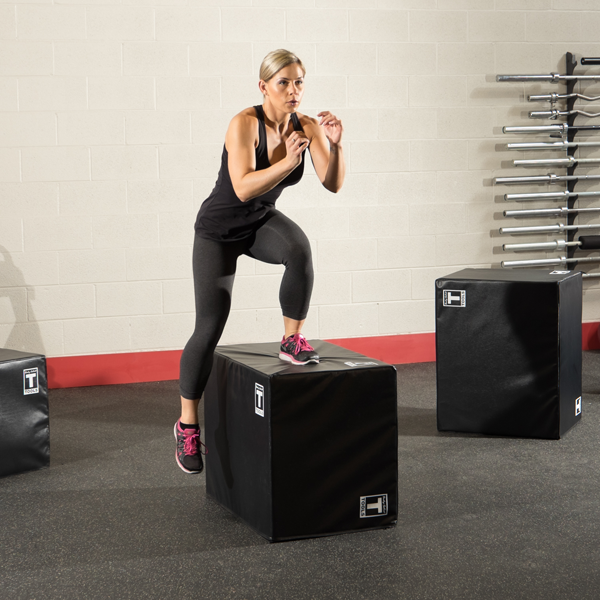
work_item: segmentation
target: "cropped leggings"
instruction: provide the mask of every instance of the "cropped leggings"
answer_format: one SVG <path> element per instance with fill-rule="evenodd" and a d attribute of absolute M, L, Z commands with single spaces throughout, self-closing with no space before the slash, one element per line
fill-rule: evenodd
<path fill-rule="evenodd" d="M 222 334 L 230 311 L 232 291 L 238 257 L 243 254 L 269 264 L 284 264 L 285 270 L 280 286 L 279 299 L 283 316 L 296 320 L 306 319 L 314 280 L 310 245 L 306 236 L 299 226 L 277 210 L 271 209 L 256 232 L 247 239 L 233 242 L 218 242 L 195 236 L 193 255 L 193 267 L 196 313 L 195 329 L 184 349 L 180 364 L 180 394 L 186 399 L 200 399 L 211 371 L 214 350 Z"/>

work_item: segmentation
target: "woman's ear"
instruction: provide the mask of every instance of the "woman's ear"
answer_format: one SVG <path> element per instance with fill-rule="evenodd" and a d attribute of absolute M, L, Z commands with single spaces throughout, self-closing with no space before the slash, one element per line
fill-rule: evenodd
<path fill-rule="evenodd" d="M 262 80 L 261 79 L 258 83 L 260 92 L 265 96 L 269 94 L 267 94 L 267 89 L 266 82 Z"/>

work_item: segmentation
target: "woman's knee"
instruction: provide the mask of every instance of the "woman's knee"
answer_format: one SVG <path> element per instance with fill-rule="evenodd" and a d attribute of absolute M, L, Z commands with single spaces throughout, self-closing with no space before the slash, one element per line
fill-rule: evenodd
<path fill-rule="evenodd" d="M 308 268 L 312 271 L 312 253 L 310 243 L 303 231 L 299 230 L 296 235 L 290 236 L 286 238 L 287 244 L 284 257 L 284 263 L 286 266 L 291 265 Z"/>

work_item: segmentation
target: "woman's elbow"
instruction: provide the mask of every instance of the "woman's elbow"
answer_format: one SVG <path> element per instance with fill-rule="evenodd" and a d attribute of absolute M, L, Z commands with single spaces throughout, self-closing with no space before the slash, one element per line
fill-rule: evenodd
<path fill-rule="evenodd" d="M 330 192 L 334 193 L 338 193 L 342 188 L 343 183 L 323 183 L 323 186 Z"/>
<path fill-rule="evenodd" d="M 251 198 L 248 193 L 238 187 L 232 184 L 233 190 L 237 198 L 242 202 L 246 202 L 251 199 Z"/>

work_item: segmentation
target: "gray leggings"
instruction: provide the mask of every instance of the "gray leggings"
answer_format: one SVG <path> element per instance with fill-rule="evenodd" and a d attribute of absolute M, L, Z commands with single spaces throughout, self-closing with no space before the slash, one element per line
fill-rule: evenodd
<path fill-rule="evenodd" d="M 196 312 L 195 330 L 183 351 L 180 364 L 180 394 L 186 399 L 200 399 L 211 371 L 214 350 L 222 334 L 230 311 L 232 291 L 238 257 L 244 254 L 266 263 L 286 265 L 280 288 L 279 299 L 283 316 L 296 320 L 305 320 L 308 311 L 314 278 L 310 245 L 306 236 L 299 226 L 277 210 L 271 209 L 259 227 L 248 239 L 232 242 L 218 242 L 195 236 L 193 255 L 193 266 Z"/>

